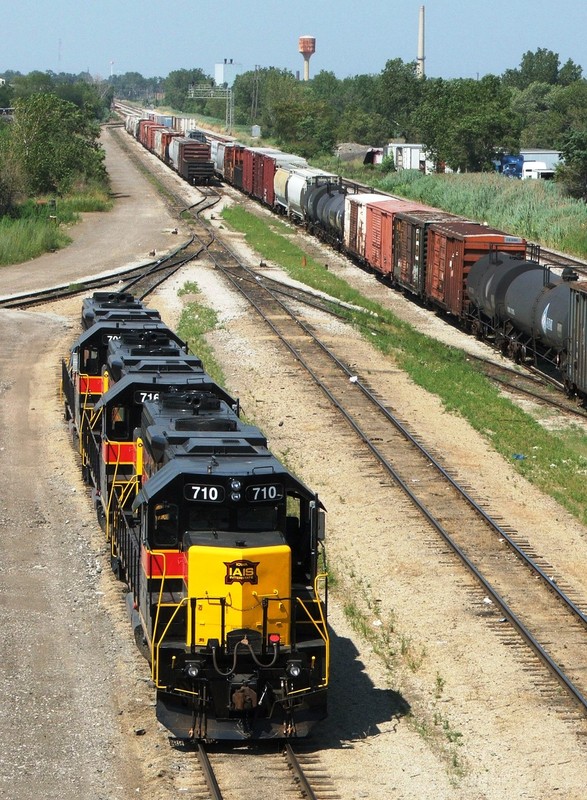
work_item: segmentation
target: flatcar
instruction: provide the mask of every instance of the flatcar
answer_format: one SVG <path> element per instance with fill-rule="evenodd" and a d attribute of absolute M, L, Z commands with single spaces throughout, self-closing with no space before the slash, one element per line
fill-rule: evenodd
<path fill-rule="evenodd" d="M 317 722 L 326 716 L 330 664 L 324 543 L 325 511 L 318 497 L 272 455 L 262 431 L 240 420 L 238 403 L 206 374 L 200 362 L 162 322 L 136 319 L 138 309 L 129 297 L 106 299 L 99 295 L 85 301 L 83 318 L 88 326 L 71 348 L 69 361 L 63 365 L 65 414 L 80 448 L 83 473 L 111 547 L 112 568 L 128 585 L 127 604 L 136 641 L 150 662 L 158 718 L 178 740 L 248 740 L 307 736 Z M 102 315 L 125 311 L 131 314 L 126 321 L 104 322 Z M 86 349 L 94 356 L 91 375 L 87 370 Z M 91 392 L 90 380 L 101 381 Z"/>

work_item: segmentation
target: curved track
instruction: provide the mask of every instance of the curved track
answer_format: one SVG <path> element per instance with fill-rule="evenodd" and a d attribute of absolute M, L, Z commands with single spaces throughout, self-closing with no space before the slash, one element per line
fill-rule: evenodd
<path fill-rule="evenodd" d="M 583 711 L 587 712 L 587 680 L 583 665 L 587 642 L 586 600 L 573 599 L 571 590 L 565 590 L 564 578 L 553 579 L 556 570 L 527 553 L 510 527 L 493 518 L 446 470 L 441 463 L 373 393 L 366 384 L 357 376 L 303 324 L 279 297 L 222 242 L 199 216 L 202 210 L 215 202 L 218 196 L 210 189 L 201 201 L 189 210 L 195 218 L 192 245 L 198 255 L 205 251 L 236 289 L 245 296 L 295 358 L 299 366 L 309 373 L 392 480 L 402 489 L 473 574 L 504 616 L 573 697 Z M 301 300 L 297 290 L 294 299 Z"/>

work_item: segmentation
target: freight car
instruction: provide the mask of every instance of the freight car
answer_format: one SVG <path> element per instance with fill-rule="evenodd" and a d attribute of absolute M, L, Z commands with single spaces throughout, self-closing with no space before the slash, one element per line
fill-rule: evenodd
<path fill-rule="evenodd" d="M 324 509 L 318 497 L 273 456 L 261 431 L 239 419 L 239 404 L 215 383 L 177 336 L 149 314 L 140 321 L 138 304 L 128 295 L 106 297 L 101 293 L 83 302 L 85 330 L 71 348 L 69 362 L 62 364 L 65 414 L 80 449 L 84 480 L 89 484 L 96 511 L 110 543 L 112 568 L 128 585 L 127 603 L 136 640 L 149 660 L 157 697 L 157 717 L 175 737 L 186 740 L 215 739 L 240 740 L 306 736 L 326 712 L 329 663 L 325 575 L 323 571 Z M 103 320 L 105 315 L 118 314 L 116 321 Z"/>
<path fill-rule="evenodd" d="M 558 276 L 534 259 L 537 249 L 523 238 L 407 199 L 375 192 L 361 193 L 360 188 L 328 173 L 282 161 L 275 172 L 274 210 L 305 226 L 312 233 L 327 241 L 390 284 L 440 313 L 448 315 L 465 329 L 483 338 L 518 361 L 553 370 L 568 392 L 587 400 L 587 290 L 569 273 Z M 524 286 L 522 278 L 510 288 L 507 298 L 519 290 L 517 311 L 506 303 L 499 306 L 498 313 L 476 287 L 480 270 L 487 270 L 487 264 L 503 264 L 502 270 L 513 273 L 532 271 L 534 278 Z M 227 153 L 238 153 L 242 163 L 246 158 L 247 147 L 234 143 L 224 148 L 225 161 L 219 173 L 225 181 L 242 189 L 241 183 L 231 179 L 232 172 L 225 169 Z M 486 285 L 491 286 L 493 279 L 488 273 Z"/>
<path fill-rule="evenodd" d="M 525 239 L 411 200 L 375 192 L 369 192 L 337 176 L 299 163 L 298 157 L 226 141 L 212 144 L 217 177 L 288 217 L 355 260 L 390 285 L 440 313 L 448 315 L 465 330 L 474 332 L 521 362 L 552 368 L 568 392 L 587 400 L 587 334 L 583 300 L 586 289 L 569 273 L 559 277 L 536 260 L 537 248 Z M 487 264 L 500 264 L 505 273 L 518 276 L 507 292 L 508 301 L 518 290 L 516 311 L 496 300 L 488 300 L 478 288 L 480 270 L 489 276 Z M 488 287 L 494 279 L 487 277 Z"/>
<path fill-rule="evenodd" d="M 475 333 L 493 342 L 503 353 L 520 362 L 539 359 L 551 365 L 562 377 L 569 393 L 586 396 L 585 373 L 582 354 L 585 348 L 586 335 L 584 307 L 585 287 L 577 282 L 578 275 L 567 267 L 560 276 L 553 273 L 550 267 L 541 265 L 535 261 L 522 260 L 501 252 L 490 254 L 478 260 L 471 269 L 467 281 L 468 294 L 472 304 L 472 328 Z"/>
<path fill-rule="evenodd" d="M 201 185 L 208 184 L 214 177 L 214 165 L 212 161 L 210 144 L 199 136 L 185 135 L 179 130 L 175 129 L 165 124 L 173 118 L 149 119 L 133 115 L 128 115 L 125 120 L 125 129 L 147 149 L 159 158 L 188 182 L 193 185 Z"/>

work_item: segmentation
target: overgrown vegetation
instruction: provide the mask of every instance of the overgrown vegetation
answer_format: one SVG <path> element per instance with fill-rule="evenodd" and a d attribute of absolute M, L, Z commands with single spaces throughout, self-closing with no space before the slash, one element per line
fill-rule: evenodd
<path fill-rule="evenodd" d="M 14 120 L 0 122 L 0 222 L 2 233 L 0 244 L 0 264 L 18 263 L 66 245 L 70 240 L 62 226 L 74 222 L 82 211 L 103 210 L 112 207 L 108 195 L 108 178 L 104 165 L 104 154 L 98 143 L 99 130 L 98 121 L 108 113 L 110 97 L 92 84 L 82 81 L 69 81 L 44 73 L 33 72 L 28 76 L 13 75 L 11 83 L 2 87 L 2 102 L 14 108 Z"/>
<path fill-rule="evenodd" d="M 415 170 L 404 170 L 396 172 L 385 172 L 378 168 L 351 162 L 343 167 L 345 177 L 368 185 L 373 188 L 418 201 L 526 238 L 551 248 L 587 259 L 587 207 L 583 201 L 569 197 L 559 183 L 533 180 L 521 181 L 508 178 L 495 173 L 439 174 L 426 175 Z M 314 164 L 328 171 L 339 172 L 342 166 L 335 158 L 313 160 Z"/>
<path fill-rule="evenodd" d="M 25 202 L 16 209 L 13 215 L 0 217 L 0 266 L 19 263 L 33 259 L 47 252 L 51 252 L 67 246 L 71 241 L 67 231 L 67 226 L 77 221 L 80 213 L 92 211 L 108 211 L 112 206 L 112 201 L 105 189 L 101 185 L 88 186 L 57 200 L 53 197 L 41 197 Z"/>

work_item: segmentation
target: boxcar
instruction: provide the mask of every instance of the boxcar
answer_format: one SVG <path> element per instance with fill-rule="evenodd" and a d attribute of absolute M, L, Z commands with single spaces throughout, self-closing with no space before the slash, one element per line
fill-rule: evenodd
<path fill-rule="evenodd" d="M 457 218 L 453 215 L 438 209 L 423 206 L 419 208 L 413 207 L 395 214 L 393 222 L 393 283 L 421 298 L 425 295 L 426 262 L 428 247 L 428 229 L 433 223 L 448 222 Z"/>
<path fill-rule="evenodd" d="M 526 252 L 526 240 L 474 222 L 457 219 L 447 222 L 431 224 L 428 230 L 428 245 L 426 265 L 426 298 L 436 306 L 460 318 L 465 314 L 468 303 L 465 281 L 472 265 L 491 250 L 497 250 L 511 254 L 517 253 L 524 259 Z"/>

